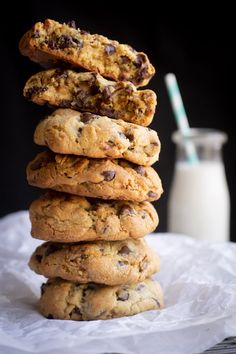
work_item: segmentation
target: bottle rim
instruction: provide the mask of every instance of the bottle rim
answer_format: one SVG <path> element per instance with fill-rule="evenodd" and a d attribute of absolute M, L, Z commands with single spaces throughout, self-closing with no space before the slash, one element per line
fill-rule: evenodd
<path fill-rule="evenodd" d="M 179 145 L 185 144 L 186 140 L 191 140 L 194 144 L 199 145 L 216 145 L 220 146 L 227 142 L 228 141 L 228 137 L 226 133 L 220 130 L 208 128 L 190 128 L 190 132 L 188 136 L 187 137 L 183 136 L 179 130 L 173 132 L 171 136 L 171 140 L 176 144 L 181 144 Z"/>

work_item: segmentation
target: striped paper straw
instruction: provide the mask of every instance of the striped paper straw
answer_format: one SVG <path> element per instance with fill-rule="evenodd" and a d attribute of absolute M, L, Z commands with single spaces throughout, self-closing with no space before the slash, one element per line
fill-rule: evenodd
<path fill-rule="evenodd" d="M 188 161 L 193 164 L 197 162 L 198 158 L 194 144 L 188 139 L 190 135 L 190 129 L 188 120 L 181 96 L 176 77 L 173 73 L 170 73 L 165 76 L 165 81 L 170 99 L 175 118 L 176 120 L 177 126 L 185 140 L 185 145 Z"/>

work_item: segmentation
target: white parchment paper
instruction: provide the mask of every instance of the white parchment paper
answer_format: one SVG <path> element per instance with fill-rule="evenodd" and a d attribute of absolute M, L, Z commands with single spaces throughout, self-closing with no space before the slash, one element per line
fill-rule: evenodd
<path fill-rule="evenodd" d="M 161 311 L 152 311 L 130 317 L 103 321 L 80 322 L 70 321 L 47 320 L 38 314 L 35 306 L 39 293 L 39 288 L 44 278 L 35 274 L 28 269 L 27 262 L 31 253 L 40 242 L 30 237 L 30 225 L 27 212 L 19 212 L 7 216 L 0 221 L 0 353 L 7 354 L 19 353 L 64 354 L 69 353 L 90 354 L 111 353 L 134 354 L 182 354 L 199 353 L 215 344 L 228 336 L 236 335 L 236 245 L 231 243 L 217 243 L 197 242 L 183 236 L 166 234 L 160 234 L 147 237 L 149 243 L 161 257 L 161 271 L 156 277 L 164 287 L 166 308 Z"/>

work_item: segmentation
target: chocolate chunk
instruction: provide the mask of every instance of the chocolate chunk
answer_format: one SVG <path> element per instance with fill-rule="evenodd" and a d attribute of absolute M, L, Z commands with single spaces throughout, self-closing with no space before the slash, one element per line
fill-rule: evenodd
<path fill-rule="evenodd" d="M 30 87 L 27 91 L 25 96 L 27 99 L 31 99 L 35 94 L 39 94 L 46 91 L 47 90 L 47 86 L 43 86 L 39 87 L 37 86 L 34 86 Z"/>
<path fill-rule="evenodd" d="M 153 198 L 157 198 L 158 195 L 155 193 L 151 191 L 150 191 L 147 193 L 148 197 Z"/>
<path fill-rule="evenodd" d="M 55 252 L 61 249 L 62 248 L 61 245 L 54 243 L 50 244 L 46 249 L 45 256 L 46 257 Z"/>
<path fill-rule="evenodd" d="M 123 261 L 118 261 L 117 263 L 119 267 L 122 267 L 126 265 L 127 263 Z"/>
<path fill-rule="evenodd" d="M 147 73 L 147 67 L 145 67 L 147 66 L 143 67 L 139 70 L 137 78 L 136 77 L 137 82 L 141 82 L 145 77 L 146 79 Z"/>
<path fill-rule="evenodd" d="M 115 178 L 116 172 L 111 170 L 107 170 L 109 171 L 104 171 L 100 174 L 103 176 L 104 176 L 104 180 L 107 181 L 111 181 Z"/>
<path fill-rule="evenodd" d="M 141 284 L 138 284 L 136 288 L 135 289 L 135 290 L 140 291 L 145 288 L 145 285 Z"/>
<path fill-rule="evenodd" d="M 104 108 L 100 109 L 100 115 L 102 115 L 113 118 L 117 118 L 118 114 L 117 113 L 114 109 L 110 108 Z"/>
<path fill-rule="evenodd" d="M 84 123 L 84 124 L 88 124 L 89 123 L 97 118 L 96 116 L 90 113 L 86 112 L 80 115 L 80 121 Z"/>
<path fill-rule="evenodd" d="M 108 100 L 110 98 L 111 94 L 111 92 L 109 86 L 105 86 L 104 90 L 102 92 L 102 96 L 103 100 Z"/>
<path fill-rule="evenodd" d="M 141 217 L 142 219 L 146 219 L 147 215 L 148 214 L 144 211 L 142 211 L 142 216 Z"/>
<path fill-rule="evenodd" d="M 128 246 L 126 245 L 124 245 L 118 252 L 118 254 L 125 255 L 127 255 L 131 253 L 132 252 Z"/>
<path fill-rule="evenodd" d="M 113 45 L 110 44 L 106 46 L 105 49 L 105 53 L 109 55 L 111 55 L 115 53 L 116 49 Z"/>
<path fill-rule="evenodd" d="M 43 256 L 41 255 L 35 255 L 35 258 L 38 263 L 41 263 Z"/>
<path fill-rule="evenodd" d="M 127 290 L 121 290 L 117 292 L 116 295 L 118 301 L 127 301 L 129 298 L 129 294 Z"/>
<path fill-rule="evenodd" d="M 123 64 L 127 64 L 131 62 L 131 59 L 129 58 L 125 55 L 123 56 L 121 56 L 121 63 Z"/>
<path fill-rule="evenodd" d="M 49 45 L 47 46 L 52 49 L 63 49 L 73 47 L 82 47 L 83 45 L 83 41 L 80 39 L 73 37 L 69 35 L 61 35 L 60 37 L 53 39 L 48 40 L 47 38 L 45 41 L 45 43 Z"/>
<path fill-rule="evenodd" d="M 59 104 L 61 108 L 70 108 L 71 106 L 71 101 L 69 100 L 64 100 L 60 101 L 60 104 Z"/>
<path fill-rule="evenodd" d="M 46 285 L 44 282 L 43 285 L 42 283 L 40 290 L 41 288 L 41 296 L 45 293 Z"/>
<path fill-rule="evenodd" d="M 47 314 L 49 315 L 45 317 L 48 319 L 54 319 L 53 315 L 52 314 Z"/>
<path fill-rule="evenodd" d="M 133 141 L 134 139 L 134 135 L 131 133 L 125 133 L 125 137 L 126 136 L 128 140 Z"/>
<path fill-rule="evenodd" d="M 78 92 L 77 95 L 73 101 L 73 104 L 72 105 L 76 108 L 80 108 L 84 106 L 84 103 L 87 97 L 88 97 L 87 93 L 82 90 Z"/>
<path fill-rule="evenodd" d="M 137 68 L 141 68 L 147 61 L 147 60 L 146 56 L 142 53 L 139 53 L 137 56 L 135 61 L 134 64 Z"/>
<path fill-rule="evenodd" d="M 40 37 L 40 33 L 39 30 L 34 30 L 34 31 L 31 37 L 34 38 L 39 38 Z"/>
<path fill-rule="evenodd" d="M 61 35 L 58 40 L 56 45 L 59 49 L 63 49 L 68 48 L 72 46 L 73 46 L 73 41 L 71 36 L 67 35 Z"/>
<path fill-rule="evenodd" d="M 76 29 L 77 27 L 76 26 L 76 22 L 74 20 L 70 20 L 72 21 L 67 22 L 67 25 L 72 28 Z"/>
<path fill-rule="evenodd" d="M 125 204 L 125 205 L 122 206 L 119 211 L 119 215 L 123 215 L 126 214 L 131 215 L 135 214 L 134 210 L 130 206 Z"/>
<path fill-rule="evenodd" d="M 68 73 L 65 71 L 61 69 L 56 69 L 55 74 L 54 72 L 53 78 L 55 78 L 57 80 L 64 78 L 68 78 Z"/>
<path fill-rule="evenodd" d="M 143 176 L 145 175 L 145 168 L 142 166 L 135 166 L 133 169 L 138 173 Z"/>

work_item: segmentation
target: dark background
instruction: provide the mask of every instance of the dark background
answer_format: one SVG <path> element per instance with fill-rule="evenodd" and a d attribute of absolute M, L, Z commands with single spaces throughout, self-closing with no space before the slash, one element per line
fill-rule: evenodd
<path fill-rule="evenodd" d="M 166 231 L 166 206 L 174 162 L 174 147 L 169 137 L 176 127 L 162 77 L 168 72 L 174 72 L 177 76 L 190 122 L 192 127 L 209 127 L 224 130 L 229 135 L 229 141 L 224 150 L 224 158 L 231 197 L 231 235 L 236 235 L 236 224 L 233 218 L 236 200 L 235 167 L 236 158 L 235 147 L 235 126 L 233 118 L 234 104 L 232 75 L 234 71 L 232 53 L 234 49 L 233 9 L 215 7 L 209 11 L 200 6 L 182 9 L 162 8 L 156 3 L 156 9 L 148 2 L 129 2 L 130 10 L 127 9 L 127 2 L 105 2 L 47 1 L 22 1 L 15 4 L 8 2 L 1 18 L 1 137 L 0 141 L 1 155 L 1 167 L 0 180 L 1 192 L 0 215 L 27 208 L 32 200 L 42 192 L 27 185 L 25 177 L 25 168 L 27 163 L 41 149 L 33 144 L 32 137 L 35 126 L 39 120 L 48 109 L 44 107 L 40 107 L 26 101 L 22 96 L 23 85 L 30 75 L 38 71 L 40 67 L 25 57 L 21 57 L 18 51 L 18 43 L 20 38 L 35 22 L 50 18 L 65 22 L 72 19 L 76 20 L 78 26 L 93 33 L 100 33 L 124 43 L 129 43 L 137 50 L 146 52 L 158 71 L 148 87 L 156 91 L 158 98 L 157 112 L 152 127 L 158 131 L 162 144 L 161 161 L 155 166 L 163 181 L 165 194 L 156 204 L 161 220 L 159 230 Z M 236 237 L 230 237 L 236 241 Z"/>

